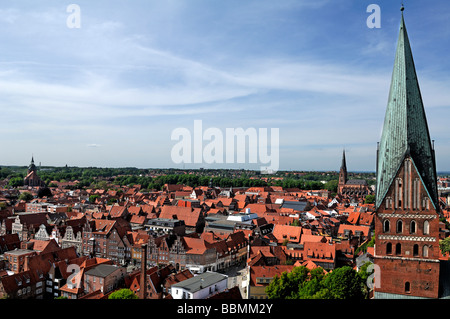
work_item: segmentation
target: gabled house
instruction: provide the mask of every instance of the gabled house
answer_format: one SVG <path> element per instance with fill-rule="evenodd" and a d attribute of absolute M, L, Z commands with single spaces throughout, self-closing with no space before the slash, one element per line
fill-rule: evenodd
<path fill-rule="evenodd" d="M 204 214 L 200 208 L 183 207 L 175 206 L 162 206 L 159 218 L 171 219 L 184 220 L 186 227 L 187 232 L 188 230 L 200 233 L 202 232 L 205 224 Z"/>
<path fill-rule="evenodd" d="M 131 228 L 128 222 L 121 218 L 119 218 L 112 220 L 93 220 L 93 225 L 87 223 L 83 229 L 83 243 L 82 245 L 83 255 L 94 257 L 108 258 L 120 264 L 125 264 L 131 260 L 131 242 L 127 235 Z"/>

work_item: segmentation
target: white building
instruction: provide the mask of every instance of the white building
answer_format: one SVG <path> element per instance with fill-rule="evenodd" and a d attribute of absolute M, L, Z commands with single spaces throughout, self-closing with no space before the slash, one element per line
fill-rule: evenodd
<path fill-rule="evenodd" d="M 229 221 L 234 221 L 242 223 L 251 223 L 252 218 L 253 219 L 257 219 L 258 217 L 259 216 L 255 213 L 251 213 L 251 212 L 249 208 L 245 208 L 245 213 L 240 213 L 230 214 L 227 219 Z"/>
<path fill-rule="evenodd" d="M 200 274 L 188 279 L 175 284 L 171 286 L 171 294 L 174 299 L 205 299 L 213 295 L 223 291 L 227 289 L 228 281 L 228 276 L 214 272 L 207 272 Z"/>

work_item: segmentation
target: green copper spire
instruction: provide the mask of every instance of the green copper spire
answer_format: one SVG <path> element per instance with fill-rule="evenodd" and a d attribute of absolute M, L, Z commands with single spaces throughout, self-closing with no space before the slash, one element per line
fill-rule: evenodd
<path fill-rule="evenodd" d="M 418 82 L 411 49 L 406 29 L 402 10 L 400 29 L 388 101 L 382 134 L 377 157 L 377 181 L 376 206 L 379 207 L 385 196 L 405 156 L 410 156 L 436 209 L 438 208 L 437 182 L 434 151 L 431 142 L 426 117 Z"/>

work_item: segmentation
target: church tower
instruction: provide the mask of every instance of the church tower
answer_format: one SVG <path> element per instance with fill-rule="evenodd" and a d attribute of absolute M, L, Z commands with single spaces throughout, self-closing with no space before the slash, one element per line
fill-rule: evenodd
<path fill-rule="evenodd" d="M 346 163 L 345 150 L 343 150 L 343 153 L 341 165 L 339 174 L 338 189 L 338 193 L 341 194 L 342 192 L 342 190 L 345 186 L 347 182 L 347 168 Z"/>
<path fill-rule="evenodd" d="M 32 172 L 36 172 L 37 170 L 37 169 L 34 163 L 34 157 L 33 155 L 29 166 L 28 167 L 27 174 L 30 174 Z"/>
<path fill-rule="evenodd" d="M 36 187 L 44 187 L 45 183 L 41 180 L 37 174 L 37 169 L 34 163 L 34 156 L 32 156 L 31 162 L 29 166 L 28 166 L 26 178 L 25 176 L 24 180 L 24 184 L 25 186 Z"/>
<path fill-rule="evenodd" d="M 377 175 L 375 233 L 376 238 L 374 259 L 379 277 L 379 285 L 375 287 L 375 298 L 438 298 L 440 266 L 439 257 L 439 216 L 440 210 L 438 200 L 436 168 L 434 148 L 430 139 L 427 121 L 420 91 L 413 58 L 404 20 L 402 7 L 400 27 L 388 101 L 382 134 L 377 153 Z"/>

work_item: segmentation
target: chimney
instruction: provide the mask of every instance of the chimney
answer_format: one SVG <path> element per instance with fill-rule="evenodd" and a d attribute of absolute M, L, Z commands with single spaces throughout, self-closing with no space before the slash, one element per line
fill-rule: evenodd
<path fill-rule="evenodd" d="M 147 254 L 147 244 L 143 244 L 141 247 L 141 267 L 140 284 L 139 299 L 146 299 L 147 291 L 147 279 L 146 274 Z"/>

